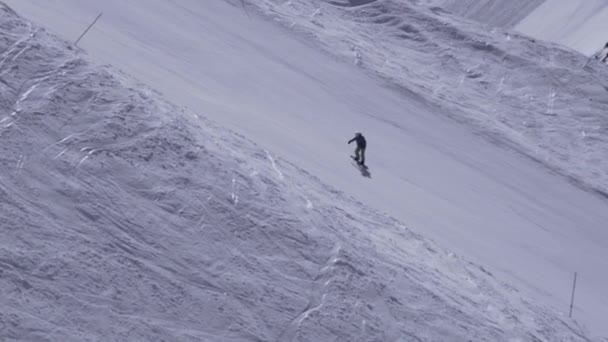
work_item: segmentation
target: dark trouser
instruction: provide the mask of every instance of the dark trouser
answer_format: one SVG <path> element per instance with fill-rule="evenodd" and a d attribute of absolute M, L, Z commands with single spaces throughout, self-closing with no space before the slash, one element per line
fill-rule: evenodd
<path fill-rule="evenodd" d="M 357 147 L 355 150 L 355 159 L 360 162 L 358 163 L 364 164 L 365 162 L 365 148 Z"/>

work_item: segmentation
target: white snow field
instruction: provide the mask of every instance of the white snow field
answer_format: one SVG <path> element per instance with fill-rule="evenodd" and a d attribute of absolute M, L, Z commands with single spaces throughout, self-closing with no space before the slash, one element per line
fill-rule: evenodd
<path fill-rule="evenodd" d="M 481 22 L 494 27 L 513 28 L 532 13 L 539 6 L 547 1 L 545 0 L 446 0 L 421 0 L 428 5 L 438 6 L 455 14 L 463 17 Z M 568 3 L 569 0 L 563 1 Z"/>
<path fill-rule="evenodd" d="M 437 6 L 450 12 L 463 17 L 478 21 L 492 27 L 499 27 L 507 29 L 512 29 L 535 38 L 555 42 L 579 51 L 589 56 L 600 50 L 608 41 L 608 1 L 603 0 L 455 0 L 419 0 L 430 6 Z"/>
<path fill-rule="evenodd" d="M 3 231 L 0 286 L 1 335 L 25 339 L 119 339 L 363 341 L 429 340 L 434 341 L 566 341 L 608 336 L 608 259 L 606 147 L 606 71 L 593 61 L 583 70 L 586 57 L 554 45 L 473 24 L 439 10 L 401 1 L 336 1 L 259 1 L 242 7 L 240 1 L 94 0 L 5 1 L 23 15 L 73 40 L 101 10 L 103 17 L 80 44 L 96 62 L 113 64 L 111 69 L 94 67 L 45 33 L 15 18 L 3 26 L 2 91 L 2 149 Z M 370 174 L 364 177 L 349 163 L 347 141 L 358 128 L 368 137 Z M 573 272 L 579 272 L 574 317 L 584 328 L 566 318 Z M 180 107 L 175 107 L 114 69 L 123 69 Z M 217 128 L 203 116 L 243 135 Z"/>
<path fill-rule="evenodd" d="M 192 116 L 165 101 L 155 92 L 111 68 L 92 65 L 83 54 L 0 4 L 1 139 L 0 218 L 0 340 L 5 341 L 529 341 L 588 341 L 579 327 L 552 309 L 530 301 L 482 267 L 466 261 L 414 233 L 395 220 L 369 208 L 241 136 L 218 127 L 199 115 Z"/>
<path fill-rule="evenodd" d="M 543 4 L 538 7 L 528 16 L 515 26 L 517 30 L 524 33 L 540 39 L 554 41 L 582 52 L 588 55 L 592 55 L 602 48 L 608 41 L 608 1 L 604 0 L 545 0 Z"/>

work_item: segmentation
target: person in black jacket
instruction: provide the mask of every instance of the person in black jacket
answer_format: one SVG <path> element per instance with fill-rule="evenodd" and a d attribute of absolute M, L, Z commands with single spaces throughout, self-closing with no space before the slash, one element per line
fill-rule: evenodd
<path fill-rule="evenodd" d="M 355 137 L 352 139 L 348 141 L 348 145 L 354 141 L 356 142 L 357 146 L 355 150 L 355 154 L 354 158 L 360 165 L 364 166 L 365 164 L 365 160 L 366 140 L 364 136 L 359 132 L 356 132 Z"/>

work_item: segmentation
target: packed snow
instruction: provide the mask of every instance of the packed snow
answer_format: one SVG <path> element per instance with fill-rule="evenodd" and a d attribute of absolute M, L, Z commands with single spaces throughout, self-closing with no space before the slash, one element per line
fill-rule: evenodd
<path fill-rule="evenodd" d="M 457 119 L 473 123 L 485 131 L 498 136 L 517 149 L 586 185 L 603 193 L 608 193 L 608 161 L 605 157 L 608 151 L 607 137 L 608 118 L 604 113 L 608 112 L 608 73 L 603 65 L 588 62 L 586 57 L 551 44 L 538 44 L 532 40 L 507 31 L 484 32 L 480 26 L 437 11 L 399 1 L 377 1 L 364 6 L 346 10 L 337 6 L 292 1 L 279 6 L 268 2 L 265 9 L 270 13 L 281 13 L 280 17 L 289 24 L 314 35 L 327 50 L 334 51 L 393 83 L 450 109 L 448 113 Z M 321 7 L 317 12 L 326 14 L 310 17 L 304 14 L 314 13 L 316 6 Z M 432 68 L 414 67 L 425 63 L 437 66 Z"/>
<path fill-rule="evenodd" d="M 438 8 L 419 6 L 405 1 L 367 1 L 363 6 L 351 6 L 350 2 L 292 1 L 285 3 L 265 2 L 262 10 L 287 26 L 315 40 L 318 46 L 397 86 L 401 90 L 414 93 L 427 101 L 445 108 L 441 113 L 477 128 L 476 133 L 500 146 L 516 150 L 548 169 L 542 177 L 544 181 L 553 178 L 551 174 L 556 171 L 577 186 L 596 194 L 593 207 L 585 205 L 574 209 L 578 202 L 565 193 L 552 193 L 557 189 L 566 189 L 560 184 L 553 184 L 544 189 L 530 189 L 531 174 L 495 169 L 487 173 L 525 193 L 528 199 L 539 200 L 553 209 L 537 211 L 538 203 L 524 210 L 514 209 L 515 217 L 506 218 L 504 224 L 494 220 L 505 212 L 488 215 L 486 204 L 471 199 L 469 208 L 483 221 L 487 219 L 493 223 L 481 226 L 503 226 L 495 230 L 469 229 L 479 222 L 446 238 L 444 229 L 434 232 L 434 237 L 468 254 L 478 255 L 484 262 L 498 258 L 496 247 L 511 258 L 509 262 L 499 261 L 493 264 L 525 284 L 531 285 L 544 294 L 552 285 L 565 280 L 566 275 L 547 277 L 547 265 L 532 268 L 528 257 L 518 258 L 532 249 L 549 257 L 552 267 L 577 269 L 587 268 L 586 274 L 594 274 L 597 290 L 585 289 L 592 310 L 586 312 L 584 321 L 606 335 L 605 318 L 608 314 L 608 298 L 603 290 L 608 282 L 607 273 L 598 270 L 608 270 L 608 244 L 605 222 L 608 181 L 608 150 L 606 134 L 608 127 L 607 71 L 604 65 L 558 45 L 538 41 L 512 32 L 495 29 L 490 31 L 484 26 L 462 20 Z M 449 183 L 442 183 L 440 193 L 445 195 L 454 184 L 467 182 L 454 176 L 455 168 L 446 168 L 450 178 Z M 461 146 L 456 158 L 462 161 L 469 160 L 471 147 Z M 502 164 L 486 154 L 477 163 L 497 166 Z M 438 223 L 415 221 L 416 225 L 430 229 Z M 453 199 L 454 203 L 462 200 L 466 190 L 460 190 Z M 505 200 L 505 194 L 487 196 L 493 201 Z M 564 204 L 560 210 L 574 210 L 564 216 L 553 211 Z M 503 205 L 508 208 L 521 201 L 508 199 Z M 547 291 L 556 294 L 567 292 L 563 287 Z M 515 242 L 507 249 L 503 249 L 506 239 Z M 419 161 L 419 154 L 409 152 L 408 156 Z M 565 231 L 577 241 L 563 239 Z M 589 254 L 589 242 L 598 248 Z M 545 230 L 548 234 L 535 235 L 538 229 Z M 471 245 L 471 239 L 480 241 L 480 245 Z M 492 251 L 478 252 L 491 245 Z M 401 115 L 411 115 L 409 108 Z M 487 244 L 499 236 L 498 242 Z M 435 143 L 441 138 L 432 136 Z M 435 176 L 434 185 L 441 176 Z M 450 244 L 459 239 L 457 246 Z"/>
<path fill-rule="evenodd" d="M 577 50 L 587 55 L 592 55 L 603 47 L 608 41 L 608 1 L 604 0 L 545 0 L 543 4 L 536 9 L 516 26 L 516 30 L 540 39 L 553 41 Z"/>
<path fill-rule="evenodd" d="M 547 0 L 445 0 L 421 0 L 427 5 L 440 7 L 454 14 L 495 27 L 508 28 L 513 28 L 532 13 L 532 12 Z"/>
<path fill-rule="evenodd" d="M 396 221 L 349 198 L 241 136 L 215 126 L 200 115 L 190 117 L 141 84 L 116 71 L 90 64 L 83 55 L 42 29 L 22 20 L 3 4 L 1 11 L 3 113 L 2 124 L 2 241 L 0 245 L 0 339 L 57 341 L 120 340 L 323 341 L 330 340 L 523 340 L 532 339 L 585 341 L 577 327 L 547 309 L 522 299 L 515 289 L 507 287 L 480 266 L 473 265 L 421 238 Z"/>
<path fill-rule="evenodd" d="M 581 52 L 589 56 L 601 49 L 608 41 L 608 1 L 604 0 L 455 0 L 418 0 L 430 6 L 437 6 L 454 14 L 480 22 L 492 27 L 499 27 L 507 29 L 513 29 L 534 38 L 558 43 Z"/>
<path fill-rule="evenodd" d="M 30 340 L 120 339 L 363 341 L 430 340 L 577 341 L 608 334 L 603 320 L 608 314 L 607 253 L 605 147 L 605 71 L 593 60 L 584 70 L 585 56 L 501 30 L 491 31 L 440 10 L 400 1 L 364 1 L 352 8 L 347 1 L 241 1 L 147 0 L 129 1 L 6 1 L 24 15 L 73 40 L 101 10 L 103 17 L 80 44 L 90 57 L 4 9 L 2 23 L 2 154 L 2 239 L 0 247 L 0 307 L 0 337 Z M 367 178 L 349 163 L 347 141 L 355 130 L 363 130 L 369 142 Z M 566 318 L 573 272 L 580 274 L 573 321 Z M 100 68 L 86 60 L 113 64 Z"/>

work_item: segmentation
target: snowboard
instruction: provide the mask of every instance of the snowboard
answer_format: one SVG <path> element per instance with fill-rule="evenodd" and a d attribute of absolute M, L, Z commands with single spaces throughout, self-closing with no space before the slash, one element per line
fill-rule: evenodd
<path fill-rule="evenodd" d="M 355 158 L 355 156 L 351 156 L 353 155 L 350 156 L 355 165 L 360 168 L 364 169 L 368 169 L 369 168 L 365 165 L 360 164 Z"/>

